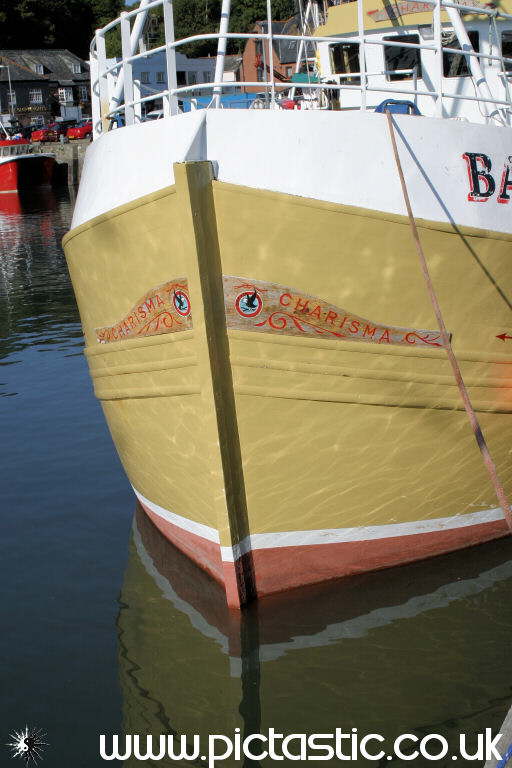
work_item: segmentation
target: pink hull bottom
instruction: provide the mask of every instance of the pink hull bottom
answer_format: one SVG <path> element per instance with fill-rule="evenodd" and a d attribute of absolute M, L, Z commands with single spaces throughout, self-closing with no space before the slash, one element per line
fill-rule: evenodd
<path fill-rule="evenodd" d="M 253 593 L 249 596 L 259 598 L 294 588 L 408 563 L 453 551 L 505 536 L 509 533 L 505 520 L 500 520 L 430 532 L 360 541 L 292 546 L 279 546 L 256 549 L 238 559 L 236 563 L 222 561 L 220 545 L 174 525 L 153 512 L 141 502 L 142 507 L 152 522 L 168 540 L 225 587 L 228 605 L 233 608 L 240 608 L 245 601 L 240 595 L 236 570 L 242 570 L 253 583 Z"/>

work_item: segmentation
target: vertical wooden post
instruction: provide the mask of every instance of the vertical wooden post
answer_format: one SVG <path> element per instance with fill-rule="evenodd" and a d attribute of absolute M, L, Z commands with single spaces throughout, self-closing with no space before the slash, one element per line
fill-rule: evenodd
<path fill-rule="evenodd" d="M 194 333 L 202 398 L 204 405 L 204 431 L 209 437 L 211 448 L 212 478 L 212 502 L 216 509 L 228 606 L 238 609 L 254 596 L 254 578 L 249 539 L 249 526 L 240 448 L 225 315 L 222 273 L 213 196 L 211 162 L 181 162 L 173 166 L 182 233 L 182 246 L 186 255 L 189 286 L 193 311 Z"/>

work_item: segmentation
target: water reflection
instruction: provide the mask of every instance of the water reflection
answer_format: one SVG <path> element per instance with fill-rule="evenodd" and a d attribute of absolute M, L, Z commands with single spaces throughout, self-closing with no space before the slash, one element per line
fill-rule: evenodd
<path fill-rule="evenodd" d="M 35 343 L 46 346 L 67 341 L 81 339 L 80 325 L 77 321 L 76 305 L 70 288 L 67 268 L 60 245 L 62 237 L 69 228 L 73 202 L 73 191 L 66 189 L 33 191 L 24 195 L 10 194 L 0 195 L 0 360 Z"/>
<path fill-rule="evenodd" d="M 489 727 L 499 729 L 512 699 L 512 660 L 510 652 L 512 565 L 512 541 L 504 540 L 413 565 L 266 599 L 254 605 L 240 617 L 227 611 L 222 589 L 167 543 L 138 508 L 119 614 L 119 659 L 124 702 L 124 727 L 126 733 L 175 733 L 184 734 L 233 733 L 237 726 L 246 734 L 274 728 L 281 733 L 328 733 L 340 726 L 345 733 L 356 727 L 360 734 L 376 732 L 391 740 L 404 731 L 421 736 L 433 732 L 443 735 L 455 750 L 460 731 L 473 736 Z M 400 764 L 396 759 L 382 764 Z"/>

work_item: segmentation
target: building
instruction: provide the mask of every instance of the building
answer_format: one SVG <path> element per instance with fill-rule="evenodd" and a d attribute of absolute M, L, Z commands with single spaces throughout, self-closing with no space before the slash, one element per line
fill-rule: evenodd
<path fill-rule="evenodd" d="M 267 42 L 260 39 L 248 39 L 243 54 L 241 67 L 243 80 L 249 82 L 262 82 L 270 79 L 269 52 Z M 288 83 L 296 70 L 297 60 L 300 42 L 293 40 L 279 40 L 273 39 L 273 61 L 274 81 Z M 286 20 L 272 22 L 272 35 L 301 35 L 299 16 L 297 15 Z M 267 20 L 256 22 L 252 31 L 259 34 L 267 34 L 268 30 Z M 304 47 L 304 56 L 313 57 L 314 52 L 310 43 Z M 250 92 L 259 91 L 258 87 L 248 87 L 244 89 Z"/>
<path fill-rule="evenodd" d="M 143 114 L 162 107 L 162 101 L 158 94 L 168 89 L 165 53 L 151 55 L 146 59 L 138 59 L 134 61 L 132 67 L 135 95 L 136 99 L 154 96 L 154 99 L 150 99 L 143 105 Z M 214 82 L 216 57 L 204 57 L 190 58 L 184 54 L 176 51 L 177 87 L 192 86 L 199 86 Z M 239 72 L 242 57 L 236 56 L 225 56 L 224 82 L 233 82 L 240 79 Z M 211 90 L 199 87 L 178 98 L 193 98 L 211 94 Z M 112 76 L 109 80 L 108 88 L 111 95 L 114 93 L 116 77 Z M 109 59 L 107 66 L 112 67 L 119 59 Z M 228 92 L 234 92 L 236 88 L 230 88 Z"/>
<path fill-rule="evenodd" d="M 0 120 L 4 125 L 31 126 L 42 125 L 54 119 L 79 119 L 90 115 L 90 80 L 88 63 L 66 49 L 48 49 L 12 50 L 0 49 Z"/>

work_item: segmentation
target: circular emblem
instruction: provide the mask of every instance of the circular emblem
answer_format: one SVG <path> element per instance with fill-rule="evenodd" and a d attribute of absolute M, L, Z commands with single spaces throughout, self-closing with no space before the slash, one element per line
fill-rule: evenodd
<path fill-rule="evenodd" d="M 176 310 L 180 315 L 185 317 L 189 315 L 191 310 L 190 304 L 190 300 L 187 294 L 184 290 L 180 289 L 174 291 L 173 298 L 173 303 Z"/>
<path fill-rule="evenodd" d="M 238 295 L 235 301 L 235 307 L 238 313 L 243 317 L 256 317 L 261 311 L 263 306 L 261 297 L 256 290 L 252 291 L 250 290 Z"/>

